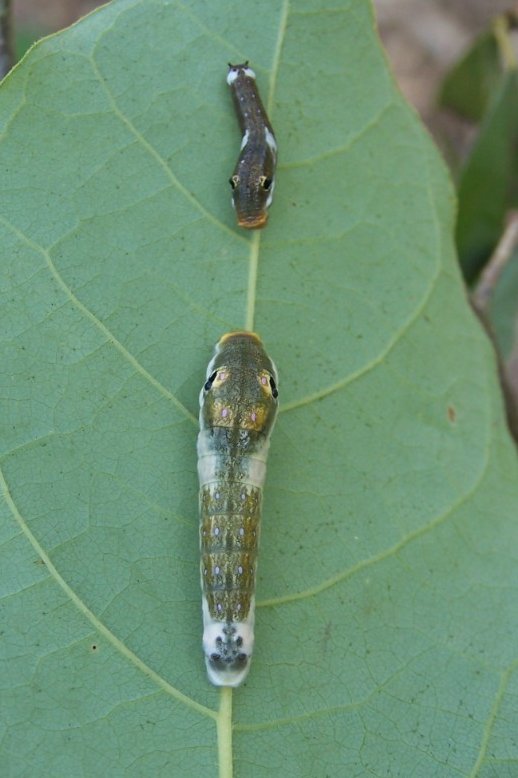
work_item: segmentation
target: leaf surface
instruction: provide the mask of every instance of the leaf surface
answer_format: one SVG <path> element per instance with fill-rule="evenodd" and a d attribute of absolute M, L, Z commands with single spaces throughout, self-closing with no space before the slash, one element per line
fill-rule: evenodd
<path fill-rule="evenodd" d="M 512 776 L 518 768 L 515 730 L 517 601 L 516 460 L 505 431 L 491 348 L 467 306 L 452 246 L 453 193 L 445 171 L 430 141 L 392 84 L 366 2 L 220 3 L 127 0 L 110 4 L 66 31 L 36 45 L 0 89 L 2 292 L 1 484 L 2 740 L 0 771 L 7 776 L 213 776 L 252 776 Z M 197 396 L 214 343 L 224 331 L 254 325 L 279 367 L 282 408 L 273 439 L 265 495 L 258 589 L 256 653 L 247 684 L 233 693 L 210 687 L 202 664 L 195 453 Z M 279 141 L 281 166 L 268 228 L 251 235 L 236 229 L 227 180 L 238 152 L 239 136 L 225 80 L 226 62 L 252 62 Z"/>

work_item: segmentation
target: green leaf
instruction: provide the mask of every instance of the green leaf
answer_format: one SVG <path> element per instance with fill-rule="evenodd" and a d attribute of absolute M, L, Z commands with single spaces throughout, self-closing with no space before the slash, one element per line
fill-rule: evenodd
<path fill-rule="evenodd" d="M 453 193 L 438 154 L 388 76 L 368 2 L 338 0 L 322 10 L 319 3 L 174 3 L 163 0 L 114 1 L 67 31 L 37 44 L 0 88 L 2 292 L 2 515 L 2 742 L 0 772 L 6 776 L 216 776 L 241 778 L 328 775 L 512 776 L 518 768 L 513 718 L 516 683 L 517 599 L 516 458 L 505 429 L 491 348 L 466 304 L 452 243 Z M 258 590 L 256 653 L 247 684 L 234 692 L 216 690 L 206 680 L 201 648 L 195 443 L 198 393 L 215 340 L 226 330 L 254 324 L 279 368 L 282 409 L 273 438 L 265 496 Z M 250 235 L 236 228 L 227 181 L 239 149 L 239 134 L 225 80 L 227 62 L 251 59 L 281 147 L 278 186 L 267 230 Z"/>
<path fill-rule="evenodd" d="M 472 281 L 492 252 L 503 230 L 506 211 L 518 205 L 518 163 L 516 157 L 516 149 L 518 145 L 518 114 L 516 107 L 518 99 L 518 71 L 512 70 L 507 72 L 480 129 L 479 136 L 461 175 L 458 188 L 459 204 L 456 234 L 460 261 L 466 280 Z"/>
<path fill-rule="evenodd" d="M 497 43 L 493 29 L 483 33 L 455 66 L 450 71 L 444 80 L 439 97 L 439 101 L 442 106 L 452 109 L 468 120 L 478 122 L 483 119 L 502 80 L 503 75 Z"/>

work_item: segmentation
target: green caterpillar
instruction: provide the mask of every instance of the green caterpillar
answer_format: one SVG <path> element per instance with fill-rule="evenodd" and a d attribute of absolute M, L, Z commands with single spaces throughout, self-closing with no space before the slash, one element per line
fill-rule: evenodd
<path fill-rule="evenodd" d="M 275 366 L 266 353 L 258 336 L 249 332 L 232 332 L 223 336 L 216 346 L 214 355 L 208 366 L 206 380 L 200 395 L 200 430 L 197 443 L 199 481 L 200 529 L 202 605 L 204 626 L 203 645 L 208 675 L 211 682 L 219 686 L 238 686 L 248 674 L 254 639 L 255 584 L 260 527 L 262 488 L 265 479 L 267 454 L 278 405 L 277 375 Z"/>

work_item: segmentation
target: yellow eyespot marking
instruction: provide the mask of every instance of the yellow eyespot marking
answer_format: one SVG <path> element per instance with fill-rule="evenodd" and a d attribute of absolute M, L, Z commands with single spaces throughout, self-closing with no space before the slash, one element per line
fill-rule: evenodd
<path fill-rule="evenodd" d="M 261 386 L 264 392 L 268 394 L 270 393 L 269 381 L 270 375 L 264 371 L 258 375 L 258 379 Z"/>
<path fill-rule="evenodd" d="M 254 405 L 251 409 L 249 413 L 247 421 L 246 428 L 252 430 L 259 432 L 263 429 L 268 411 L 268 409 L 261 405 Z"/>
<path fill-rule="evenodd" d="M 216 376 L 212 384 L 215 389 L 222 385 L 229 377 L 229 369 L 225 369 L 217 372 Z"/>

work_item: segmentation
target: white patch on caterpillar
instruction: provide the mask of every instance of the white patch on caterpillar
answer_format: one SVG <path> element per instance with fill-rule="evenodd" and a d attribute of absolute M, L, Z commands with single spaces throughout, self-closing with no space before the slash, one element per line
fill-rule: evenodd
<path fill-rule="evenodd" d="M 269 192 L 268 197 L 266 201 L 266 208 L 270 207 L 271 204 L 273 199 L 273 195 L 275 187 L 275 177 L 272 181 Z"/>
<path fill-rule="evenodd" d="M 213 619 L 210 614 L 206 597 L 203 595 L 202 602 L 203 621 L 204 625 L 203 643 L 207 672 L 210 681 L 216 686 L 224 686 L 235 687 L 239 686 L 248 674 L 254 642 L 255 598 L 252 598 L 248 618 L 242 622 L 233 622 L 229 623 Z M 225 647 L 229 662 L 223 659 L 224 651 L 221 646 Z M 217 666 L 218 662 L 212 656 L 221 657 L 221 666 Z M 232 662 L 232 657 L 235 653 L 236 660 Z M 246 658 L 240 660 L 242 654 Z"/>
<path fill-rule="evenodd" d="M 279 383 L 278 372 L 276 365 L 272 359 L 270 358 L 271 365 L 272 365 L 275 382 L 278 386 Z M 272 183 L 272 186 L 276 185 L 275 184 L 275 179 Z"/>
<path fill-rule="evenodd" d="M 277 150 L 277 144 L 274 136 L 267 126 L 266 128 L 265 126 L 265 139 L 267 144 L 274 154 L 276 154 Z"/>
<path fill-rule="evenodd" d="M 256 76 L 255 72 L 249 67 L 231 67 L 227 75 L 227 84 L 230 86 L 235 82 L 241 72 L 246 76 L 255 80 Z"/>
<path fill-rule="evenodd" d="M 210 446 L 210 434 L 208 430 L 201 430 L 198 436 L 197 443 L 198 465 L 197 463 L 200 486 L 206 485 L 208 483 L 216 480 L 216 473 L 218 465 L 218 457 L 216 457 Z"/>
<path fill-rule="evenodd" d="M 198 436 L 197 443 L 197 452 L 198 458 L 197 467 L 200 486 L 204 486 L 221 480 L 221 464 L 218 457 L 214 454 L 210 444 L 210 432 L 207 430 L 201 430 Z M 269 446 L 269 441 L 266 441 L 264 445 L 255 455 L 243 457 L 242 462 L 243 466 L 246 467 L 246 474 L 243 480 L 243 485 L 261 489 L 264 484 L 266 473 L 266 458 Z"/>
<path fill-rule="evenodd" d="M 249 130 L 246 130 L 243 136 L 241 143 L 240 150 L 243 150 L 247 144 L 249 139 Z"/>
<path fill-rule="evenodd" d="M 221 469 L 222 465 L 219 457 L 215 454 L 211 445 L 210 430 L 200 430 L 197 441 L 197 465 L 200 487 L 220 481 L 222 477 Z M 262 447 L 257 450 L 254 455 L 242 457 L 241 462 L 245 473 L 242 481 L 244 486 L 249 486 L 262 489 L 266 474 L 266 461 L 269 445 L 268 439 Z"/>
<path fill-rule="evenodd" d="M 265 480 L 266 470 L 266 462 L 263 460 L 253 456 L 247 457 L 246 461 L 248 465 L 248 469 L 246 481 L 246 484 L 260 489 L 262 488 Z"/>

